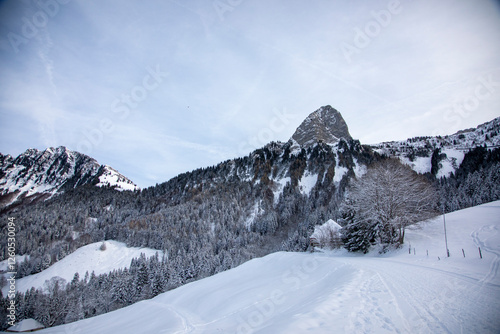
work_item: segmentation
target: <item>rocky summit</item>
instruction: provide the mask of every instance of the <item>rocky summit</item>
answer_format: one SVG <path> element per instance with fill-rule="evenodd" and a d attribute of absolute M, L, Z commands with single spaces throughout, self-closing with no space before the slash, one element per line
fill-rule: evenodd
<path fill-rule="evenodd" d="M 320 108 L 309 115 L 296 130 L 291 139 L 302 147 L 308 147 L 320 141 L 329 144 L 337 143 L 341 138 L 348 139 L 353 139 L 349 133 L 347 125 L 340 112 L 328 105 Z"/>

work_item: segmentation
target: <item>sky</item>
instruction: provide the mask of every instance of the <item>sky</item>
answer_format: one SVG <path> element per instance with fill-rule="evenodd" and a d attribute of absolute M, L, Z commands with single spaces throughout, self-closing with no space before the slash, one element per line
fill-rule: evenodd
<path fill-rule="evenodd" d="M 143 188 L 163 182 L 181 173 L 245 155 L 271 141 L 287 141 L 305 118 L 321 106 L 330 105 L 342 113 L 352 137 L 369 144 L 418 136 L 445 135 L 489 121 L 500 115 L 500 5 L 498 1 L 440 0 L 343 1 L 335 0 L 169 0 L 147 1 L 115 0 L 0 0 L 0 153 L 16 156 L 28 149 L 64 146 L 95 158 L 99 163 L 110 165 Z"/>

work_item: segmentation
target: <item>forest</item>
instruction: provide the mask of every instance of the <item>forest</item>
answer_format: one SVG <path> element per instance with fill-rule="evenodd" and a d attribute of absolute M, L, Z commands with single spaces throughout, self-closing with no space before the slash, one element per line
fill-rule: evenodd
<path fill-rule="evenodd" d="M 341 140 L 336 147 L 320 143 L 307 149 L 292 151 L 289 143 L 271 143 L 245 157 L 226 161 L 217 165 L 182 174 L 164 183 L 139 191 L 118 192 L 108 187 L 99 188 L 87 185 L 68 190 L 61 195 L 2 213 L 0 218 L 2 231 L 6 230 L 7 217 L 16 216 L 17 228 L 17 254 L 30 254 L 29 258 L 17 265 L 17 278 L 40 272 L 80 247 L 93 242 L 112 240 L 124 242 L 129 246 L 146 247 L 161 250 L 169 256 L 147 258 L 143 257 L 133 260 L 129 269 L 118 270 L 102 275 L 87 273 L 83 278 L 76 275 L 71 282 L 54 280 L 48 283 L 48 291 L 32 290 L 15 294 L 20 318 L 34 318 L 49 327 L 105 313 L 154 296 L 187 283 L 234 267 L 250 259 L 278 251 L 306 251 L 309 246 L 309 237 L 317 224 L 333 219 L 344 225 L 348 225 L 343 208 L 346 189 L 356 180 L 355 170 L 361 165 L 369 166 L 388 159 L 354 140 Z M 448 178 L 437 179 L 432 173 L 423 176 L 436 194 L 433 204 L 433 211 L 451 211 L 500 199 L 500 149 L 490 150 L 484 147 L 477 147 L 466 154 L 460 168 Z M 311 174 L 318 175 L 317 181 L 309 193 L 300 190 L 302 177 Z M 348 170 L 338 183 L 332 182 L 338 166 Z M 8 298 L 2 295 L 0 312 L 4 312 Z M 280 191 L 277 180 L 290 179 Z M 438 151 L 433 159 L 433 164 L 438 164 L 442 156 Z M 377 241 L 373 238 L 367 242 L 372 245 Z M 2 251 L 7 249 L 1 240 Z"/>

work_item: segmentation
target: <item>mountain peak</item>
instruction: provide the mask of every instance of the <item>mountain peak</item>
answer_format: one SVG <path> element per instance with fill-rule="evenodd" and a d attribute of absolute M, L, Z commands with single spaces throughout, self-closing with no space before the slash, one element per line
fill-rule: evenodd
<path fill-rule="evenodd" d="M 24 198 L 31 197 L 35 199 L 39 197 L 48 197 L 60 192 L 86 184 L 92 184 L 98 186 L 108 186 L 113 187 L 117 190 L 135 190 L 140 189 L 134 183 L 111 167 L 99 164 L 96 160 L 84 154 L 70 150 L 63 146 L 55 147 L 50 147 L 42 151 L 37 149 L 28 149 L 17 157 L 13 158 L 9 155 L 0 155 L 0 209 L 17 201 L 22 202 Z"/>
<path fill-rule="evenodd" d="M 329 144 L 337 143 L 341 138 L 348 139 L 352 139 L 349 133 L 347 125 L 340 112 L 328 105 L 327 105 L 320 108 L 309 115 L 296 130 L 291 139 L 297 142 L 302 147 L 307 147 L 312 145 L 319 141 Z"/>

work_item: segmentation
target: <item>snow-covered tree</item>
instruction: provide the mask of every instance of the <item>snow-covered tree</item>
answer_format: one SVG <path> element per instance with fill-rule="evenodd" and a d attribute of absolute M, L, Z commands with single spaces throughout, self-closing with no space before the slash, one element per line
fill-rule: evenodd
<path fill-rule="evenodd" d="M 404 242 L 405 228 L 410 225 L 429 218 L 435 215 L 436 190 L 426 179 L 398 161 L 393 159 L 386 159 L 371 166 L 363 177 L 354 181 L 349 188 L 343 207 L 345 214 L 344 222 L 346 226 L 342 232 L 347 248 L 351 250 L 361 250 L 366 251 L 366 242 L 398 246 Z"/>

